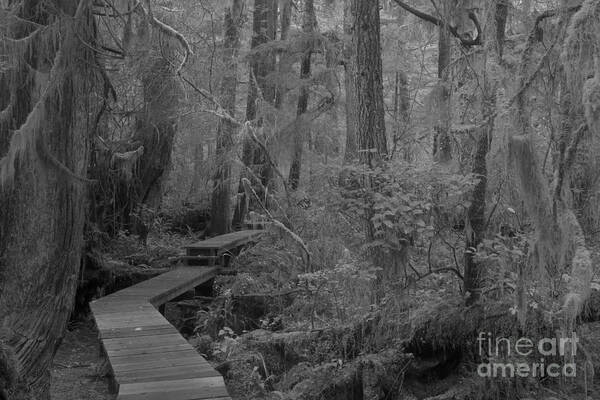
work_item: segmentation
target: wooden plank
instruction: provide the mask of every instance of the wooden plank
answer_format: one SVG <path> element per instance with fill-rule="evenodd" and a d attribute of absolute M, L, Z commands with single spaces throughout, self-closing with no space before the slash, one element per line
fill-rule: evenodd
<path fill-rule="evenodd" d="M 198 356 L 194 357 L 186 356 L 186 357 L 170 360 L 156 360 L 140 363 L 135 362 L 133 363 L 113 366 L 113 370 L 117 378 L 123 373 L 144 370 L 154 370 L 167 367 L 176 368 L 183 370 L 193 367 L 202 369 L 202 371 L 209 370 L 213 370 L 213 368 Z"/>
<path fill-rule="evenodd" d="M 97 319 L 105 321 L 116 321 L 131 320 L 143 318 L 153 318 L 158 317 L 165 318 L 154 308 L 141 311 L 132 310 L 120 313 L 102 314 L 98 315 Z"/>
<path fill-rule="evenodd" d="M 193 400 L 208 399 L 217 397 L 228 397 L 222 377 L 206 377 L 204 378 L 184 379 L 167 381 L 124 384 L 120 386 L 119 400 Z"/>
<path fill-rule="evenodd" d="M 191 245 L 184 246 L 185 249 L 220 249 L 221 247 L 230 245 L 233 243 L 241 244 L 247 241 L 249 241 L 257 237 L 261 234 L 265 232 L 264 230 L 243 230 L 219 236 L 195 243 Z"/>
<path fill-rule="evenodd" d="M 102 341 L 107 351 L 112 350 L 117 350 L 125 348 L 133 349 L 138 348 L 145 348 L 161 344 L 165 345 L 176 344 L 189 344 L 179 333 L 172 333 L 174 334 L 170 334 L 142 337 L 132 337 L 124 338 L 106 339 Z"/>
<path fill-rule="evenodd" d="M 170 333 L 177 332 L 175 328 L 172 325 L 168 324 L 166 325 L 162 325 L 139 327 L 118 328 L 102 331 L 100 331 L 100 336 L 102 339 L 121 338 L 130 337 L 153 336 L 166 334 Z"/>
<path fill-rule="evenodd" d="M 100 318 L 96 320 L 97 326 L 100 331 L 104 331 L 112 329 L 125 328 L 129 327 L 138 328 L 142 328 L 150 326 L 154 326 L 164 324 L 166 320 L 161 316 L 160 318 L 155 316 L 149 316 L 146 318 L 136 318 L 130 317 L 129 319 L 117 320 L 112 320 L 104 319 Z"/>
<path fill-rule="evenodd" d="M 197 286 L 217 276 L 218 268 L 201 268 L 194 268 L 200 270 L 194 277 L 175 287 L 172 287 L 157 295 L 149 299 L 150 303 L 157 306 L 175 298 Z"/>
<path fill-rule="evenodd" d="M 122 348 L 117 350 L 113 350 L 107 351 L 107 354 L 110 358 L 115 357 L 120 357 L 128 355 L 134 355 L 153 354 L 171 351 L 183 350 L 190 347 L 189 343 L 179 343 L 177 344 L 170 344 L 162 346 L 143 347 L 137 348 Z"/>
<path fill-rule="evenodd" d="M 124 367 L 131 366 L 135 364 L 140 365 L 148 363 L 157 363 L 164 362 L 165 366 L 170 361 L 188 359 L 192 360 L 196 363 L 201 363 L 204 365 L 209 365 L 191 346 L 186 349 L 171 351 L 170 350 L 156 354 L 152 354 L 132 355 L 111 357 L 111 364 L 115 367 Z M 148 367 L 156 366 L 154 365 L 148 365 Z"/>
<path fill-rule="evenodd" d="M 150 381 L 154 382 L 175 380 L 182 379 L 187 379 L 211 377 L 220 377 L 219 373 L 213 369 L 200 366 L 187 366 L 184 368 L 178 367 L 165 367 L 141 370 L 125 372 L 119 372 L 118 378 L 119 384 L 146 382 Z"/>
<path fill-rule="evenodd" d="M 138 301 L 122 302 L 114 300 L 94 304 L 90 303 L 91 309 L 95 316 L 99 315 L 116 313 L 135 312 L 142 312 L 150 310 L 155 309 L 152 305 L 145 301 Z"/>

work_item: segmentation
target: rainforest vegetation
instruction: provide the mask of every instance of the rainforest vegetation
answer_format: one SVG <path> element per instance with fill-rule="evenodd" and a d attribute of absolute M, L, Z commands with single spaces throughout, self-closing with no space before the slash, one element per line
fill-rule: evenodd
<path fill-rule="evenodd" d="M 102 355 L 89 302 L 185 264 L 184 246 L 241 229 L 264 229 L 258 241 L 231 254 L 209 292 L 172 300 L 160 311 L 223 377 L 232 399 L 428 400 L 600 399 L 594 372 L 600 372 L 600 137 L 600 0 L 0 0 L 0 399 L 111 399 L 109 362 Z M 570 344 L 549 355 L 540 344 L 553 339 Z M 505 374 L 491 374 L 494 363 L 503 363 Z"/>

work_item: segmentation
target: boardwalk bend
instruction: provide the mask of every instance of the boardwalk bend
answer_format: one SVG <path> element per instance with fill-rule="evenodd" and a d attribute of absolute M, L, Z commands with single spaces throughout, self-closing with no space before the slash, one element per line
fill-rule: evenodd
<path fill-rule="evenodd" d="M 230 399 L 221 375 L 211 367 L 165 318 L 157 309 L 169 301 L 213 279 L 218 273 L 225 257 L 254 239 L 263 232 L 259 230 L 246 230 L 211 238 L 186 248 L 185 265 L 151 279 L 91 302 L 90 306 L 97 325 L 102 346 L 111 366 L 113 381 L 113 389 L 118 395 L 117 400 L 195 400 L 206 399 L 221 400 Z"/>

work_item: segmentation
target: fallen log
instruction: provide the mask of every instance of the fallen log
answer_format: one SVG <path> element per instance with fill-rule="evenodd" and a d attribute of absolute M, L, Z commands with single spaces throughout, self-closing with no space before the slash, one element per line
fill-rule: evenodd
<path fill-rule="evenodd" d="M 310 371 L 305 371 L 306 378 L 295 385 L 284 395 L 283 399 L 290 399 L 307 400 L 311 399 L 334 400 L 354 400 L 395 398 L 399 391 L 403 380 L 403 376 L 409 367 L 413 359 L 412 355 L 404 353 L 398 350 L 390 349 L 379 353 L 365 355 L 357 358 L 348 364 L 330 363 L 316 367 Z"/>

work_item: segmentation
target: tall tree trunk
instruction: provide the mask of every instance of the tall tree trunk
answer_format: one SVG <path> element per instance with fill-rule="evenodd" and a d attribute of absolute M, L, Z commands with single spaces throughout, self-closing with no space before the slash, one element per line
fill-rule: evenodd
<path fill-rule="evenodd" d="M 43 32 L 39 41 L 23 41 L 30 49 L 19 54 L 27 54 L 27 60 L 19 59 L 2 72 L 13 92 L 10 123 L 0 124 L 0 138 L 12 138 L 0 140 L 0 273 L 0 346 L 3 341 L 15 350 L 20 384 L 13 398 L 44 400 L 50 398 L 50 370 L 55 352 L 60 342 L 73 306 L 82 250 L 87 187 L 84 181 L 88 164 L 91 123 L 100 110 L 96 92 L 97 79 L 94 68 L 97 64 L 93 52 L 83 43 L 95 43 L 91 1 L 80 2 L 46 1 L 43 8 L 40 1 L 14 2 L 10 5 L 20 10 L 17 18 L 11 19 L 16 29 L 10 33 L 13 39 L 22 38 L 37 24 L 52 26 Z M 33 96 L 35 86 L 47 84 L 47 89 L 38 99 Z M 37 45 L 43 42 L 57 44 L 43 48 Z M 48 80 L 42 78 L 49 69 Z"/>
<path fill-rule="evenodd" d="M 356 61 L 354 51 L 355 45 L 353 42 L 355 39 L 353 32 L 352 0 L 344 0 L 344 31 L 346 38 L 351 40 L 344 44 L 344 76 L 345 98 L 346 130 L 346 138 L 344 158 L 344 162 L 348 163 L 358 158 L 357 143 L 357 135 L 356 131 L 358 124 L 357 119 L 357 103 L 355 82 L 356 66 Z"/>
<path fill-rule="evenodd" d="M 183 96 L 183 91 L 171 61 L 159 53 L 159 49 L 154 49 L 147 54 L 148 66 L 141 64 L 140 73 L 143 88 L 144 108 L 137 121 L 137 130 L 133 140 L 144 145 L 144 151 L 138 162 L 137 190 L 138 202 L 143 203 L 152 208 L 158 208 L 162 199 L 164 183 L 168 177 L 171 166 L 171 158 L 174 139 L 177 131 L 177 123 L 180 100 Z M 170 46 L 163 45 L 161 52 Z M 151 41 L 149 34 L 146 40 Z"/>
<path fill-rule="evenodd" d="M 384 111 L 380 33 L 379 0 L 353 0 L 353 32 L 355 39 L 356 72 L 354 76 L 357 102 L 357 139 L 360 163 L 371 167 L 377 162 L 384 160 L 387 156 L 387 142 L 384 115 Z"/>
<path fill-rule="evenodd" d="M 149 16 L 140 11 L 144 7 L 140 4 L 136 14 L 128 14 L 127 40 L 123 40 L 125 58 L 119 66 L 125 73 L 116 75 L 126 84 L 129 74 L 134 74 L 141 84 L 139 86 L 127 84 L 116 87 L 126 98 L 141 89 L 139 96 L 143 101 L 143 107 L 135 116 L 134 134 L 126 140 L 112 140 L 111 135 L 105 133 L 101 140 L 94 142 L 94 157 L 90 172 L 104 190 L 96 192 L 97 208 L 91 221 L 113 234 L 125 229 L 131 231 L 142 221 L 138 218 L 141 204 L 154 209 L 159 208 L 163 195 L 163 186 L 170 172 L 172 152 L 183 90 L 177 73 L 180 56 L 179 47 L 182 43 L 164 32 L 149 21 Z M 98 146 L 99 141 L 104 145 Z"/>
<path fill-rule="evenodd" d="M 311 57 L 314 46 L 314 42 L 313 35 L 317 28 L 317 22 L 313 0 L 305 0 L 305 7 L 303 15 L 303 32 L 305 36 L 303 54 L 301 61 L 300 72 L 301 84 L 297 107 L 297 117 L 300 117 L 307 112 L 309 96 L 308 80 L 311 74 Z M 300 123 L 295 133 L 293 145 L 291 167 L 289 173 L 289 183 L 291 190 L 297 190 L 300 181 L 304 140 L 307 130 L 310 130 L 309 123 Z"/>
<path fill-rule="evenodd" d="M 484 53 L 484 62 L 485 74 L 484 91 L 482 101 L 482 115 L 484 119 L 488 119 L 488 123 L 480 128 L 477 140 L 475 153 L 472 163 L 472 173 L 478 180 L 473 191 L 471 204 L 467 212 L 465 228 L 466 238 L 464 286 L 467 296 L 466 301 L 468 305 L 472 304 L 478 301 L 480 297 L 481 281 L 483 273 L 483 267 L 476 259 L 477 249 L 485 237 L 487 221 L 485 216 L 488 173 L 487 168 L 487 158 L 494 130 L 494 115 L 497 103 L 497 84 L 493 83 L 493 78 L 488 77 L 487 64 L 488 51 L 491 46 L 487 44 Z M 499 0 L 494 7 L 494 15 L 496 29 L 494 33 L 495 41 L 495 58 L 500 61 L 503 47 L 507 17 L 507 7 L 503 0 Z"/>
<path fill-rule="evenodd" d="M 402 145 L 402 156 L 405 161 L 410 162 L 412 159 L 412 144 L 407 136 L 408 131 L 409 113 L 410 103 L 408 87 L 408 79 L 406 74 L 402 71 L 396 71 L 395 75 L 394 98 L 394 147 L 391 154 L 394 154 L 398 143 L 401 141 Z"/>
<path fill-rule="evenodd" d="M 467 211 L 465 228 L 466 238 L 464 287 L 467 294 L 467 305 L 475 303 L 480 298 L 480 293 L 482 273 L 482 267 L 476 260 L 477 249 L 484 238 L 486 227 L 486 215 L 485 217 L 488 173 L 487 168 L 487 156 L 494 127 L 493 117 L 489 122 L 479 130 L 475 153 L 472 163 L 472 173 L 478 180 L 473 191 L 471 204 Z M 496 102 L 496 92 L 486 83 L 482 109 L 482 115 L 486 118 L 490 118 L 495 110 Z"/>
<path fill-rule="evenodd" d="M 451 112 L 451 92 L 450 67 L 452 48 L 452 41 L 451 34 L 446 24 L 441 24 L 438 28 L 439 32 L 438 49 L 438 79 L 439 97 L 438 101 L 440 106 L 438 113 L 438 120 L 434 128 L 435 134 L 434 138 L 433 153 L 434 159 L 439 162 L 444 164 L 449 163 L 452 159 L 452 146 L 450 134 L 452 117 Z M 450 21 L 452 11 L 448 2 L 441 2 L 440 6 L 442 11 L 444 21 Z"/>
<path fill-rule="evenodd" d="M 249 174 L 243 171 L 238 188 L 238 195 L 232 223 L 234 227 L 242 227 L 247 211 L 247 200 L 241 179 L 248 176 L 252 181 L 256 180 L 250 175 L 257 175 L 260 179 L 257 193 L 263 194 L 262 188 L 267 188 L 271 177 L 271 167 L 267 160 L 268 155 L 249 138 L 245 136 L 242 153 L 242 162 L 246 168 L 250 168 L 254 174 Z M 250 72 L 246 113 L 246 121 L 254 121 L 257 117 L 257 103 L 259 99 L 259 90 L 262 95 L 262 99 L 269 104 L 274 104 L 276 91 L 274 86 L 267 81 L 267 75 L 275 70 L 275 57 L 272 51 L 263 50 L 258 54 L 253 54 L 250 63 Z M 255 0 L 253 16 L 253 33 L 251 43 L 252 50 L 275 39 L 276 29 L 278 0 Z M 265 127 L 264 116 L 255 121 L 256 128 Z"/>
<path fill-rule="evenodd" d="M 231 165 L 228 159 L 233 146 L 234 125 L 228 120 L 223 118 L 219 122 L 217 133 L 216 156 L 217 167 L 214 178 L 214 187 L 212 199 L 211 232 L 215 234 L 229 233 L 231 226 L 231 204 L 230 187 Z M 235 109 L 237 85 L 237 60 L 240 44 L 240 32 L 244 0 L 231 0 L 230 6 L 225 9 L 224 26 L 225 37 L 223 48 L 223 63 L 224 67 L 221 85 L 221 105 L 231 116 L 235 116 Z"/>
<path fill-rule="evenodd" d="M 292 58 L 288 51 L 284 51 L 279 55 L 278 68 L 279 75 L 278 80 L 279 82 L 276 89 L 275 102 L 275 106 L 278 110 L 282 107 L 285 95 L 288 89 L 282 82 L 286 82 L 286 75 L 291 72 L 292 62 Z M 280 16 L 280 39 L 283 43 L 287 40 L 291 23 L 292 0 L 282 0 L 282 4 Z"/>
<path fill-rule="evenodd" d="M 359 161 L 368 170 L 381 164 L 387 157 L 387 142 L 384 115 L 384 111 L 380 33 L 379 0 L 353 0 L 352 9 L 354 54 L 356 58 L 356 72 L 354 76 L 354 84 L 356 89 L 357 109 L 356 129 Z M 367 242 L 372 242 L 375 238 L 375 230 L 372 222 L 373 210 L 372 204 L 365 204 L 365 230 Z M 372 254 L 375 264 L 380 266 L 383 261 L 383 253 L 380 248 L 374 248 Z M 368 194 L 374 190 L 370 174 L 365 174 L 362 183 Z"/>

